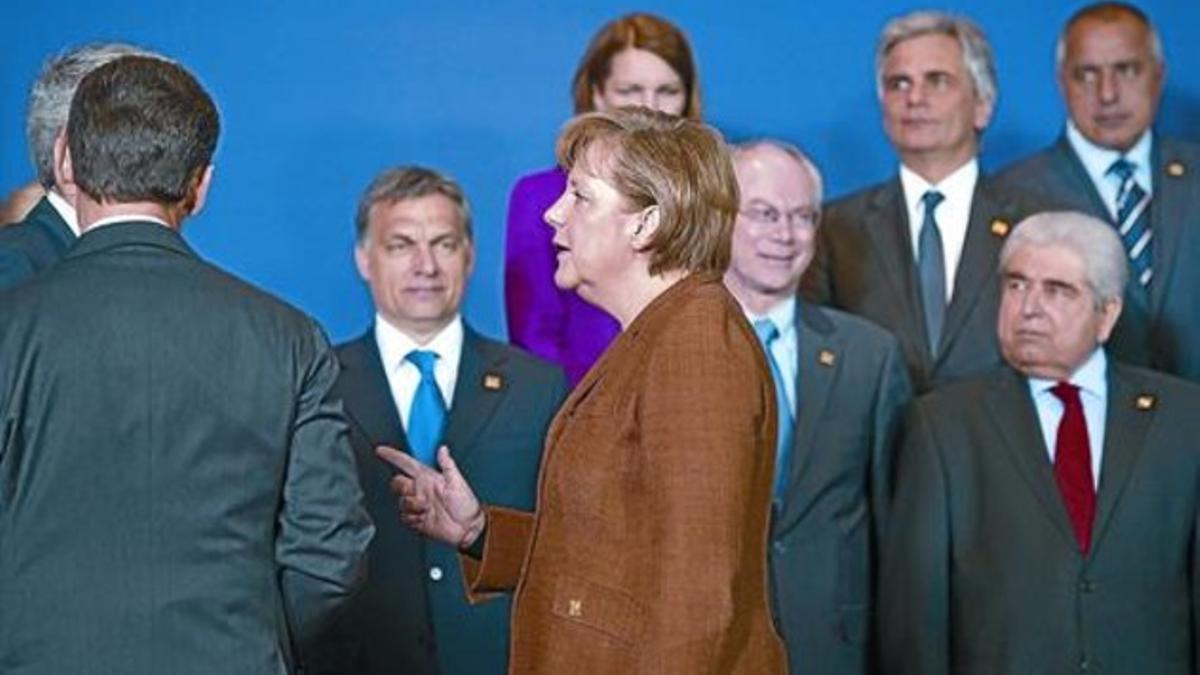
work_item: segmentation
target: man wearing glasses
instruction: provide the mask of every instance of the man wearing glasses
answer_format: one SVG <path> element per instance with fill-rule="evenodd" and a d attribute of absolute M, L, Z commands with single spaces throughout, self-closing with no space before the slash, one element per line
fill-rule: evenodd
<path fill-rule="evenodd" d="M 731 262 L 724 279 L 728 290 L 737 298 L 763 344 L 775 382 L 779 416 L 774 509 L 769 556 L 776 625 L 788 648 L 790 672 L 823 675 L 857 675 L 869 672 L 870 616 L 876 550 L 890 488 L 891 460 L 897 424 L 912 391 L 898 344 L 890 334 L 860 318 L 797 300 L 799 280 L 812 259 L 823 183 L 816 167 L 797 148 L 775 141 L 759 141 L 734 148 L 733 156 L 742 202 L 733 233 Z"/>

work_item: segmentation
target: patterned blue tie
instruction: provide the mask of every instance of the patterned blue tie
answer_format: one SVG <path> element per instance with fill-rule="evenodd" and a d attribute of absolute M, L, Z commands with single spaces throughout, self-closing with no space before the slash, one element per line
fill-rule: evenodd
<path fill-rule="evenodd" d="M 1122 157 L 1113 162 L 1106 174 L 1116 176 L 1120 183 L 1116 199 L 1117 215 L 1117 228 L 1130 261 L 1132 275 L 1143 288 L 1149 284 L 1153 275 L 1152 264 L 1152 235 L 1147 218 L 1150 196 L 1137 182 L 1135 176 L 1135 164 Z"/>
<path fill-rule="evenodd" d="M 942 239 L 934 214 L 936 207 L 944 200 L 944 196 L 935 190 L 929 190 L 922 197 L 924 208 L 923 222 L 919 233 L 918 262 L 921 296 L 930 354 L 936 356 L 942 330 L 945 310 L 946 284 Z"/>
<path fill-rule="evenodd" d="M 407 440 L 412 455 L 420 461 L 432 466 L 436 466 L 436 450 L 442 439 L 446 418 L 445 403 L 434 376 L 434 366 L 438 356 L 434 351 L 414 350 L 407 354 L 405 358 L 416 366 L 420 372 L 420 380 L 412 400 L 408 419 Z"/>
<path fill-rule="evenodd" d="M 764 349 L 770 369 L 776 394 L 778 421 L 778 432 L 775 467 L 774 495 L 777 501 L 783 498 L 786 487 L 787 470 L 794 436 L 794 421 L 793 412 L 787 398 L 781 370 L 771 350 L 773 344 L 781 335 L 772 321 L 763 318 L 754 322 L 754 329 Z"/>

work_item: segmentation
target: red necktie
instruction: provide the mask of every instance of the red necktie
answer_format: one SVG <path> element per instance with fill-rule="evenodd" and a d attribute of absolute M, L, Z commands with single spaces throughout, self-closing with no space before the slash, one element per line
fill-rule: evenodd
<path fill-rule="evenodd" d="M 1050 390 L 1063 403 L 1064 411 L 1057 431 L 1054 466 L 1056 481 L 1072 524 L 1081 552 L 1086 555 L 1090 547 L 1096 500 L 1091 464 L 1089 438 L 1079 394 L 1079 387 L 1061 381 Z"/>

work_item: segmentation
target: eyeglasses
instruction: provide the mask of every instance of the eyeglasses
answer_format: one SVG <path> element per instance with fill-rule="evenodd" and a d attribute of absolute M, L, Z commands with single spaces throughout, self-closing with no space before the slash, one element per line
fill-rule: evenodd
<path fill-rule="evenodd" d="M 819 210 L 809 207 L 800 207 L 785 213 L 774 206 L 766 203 L 757 202 L 749 204 L 739 212 L 751 221 L 761 225 L 773 225 L 783 221 L 792 229 L 814 228 L 818 225 L 820 214 Z"/>

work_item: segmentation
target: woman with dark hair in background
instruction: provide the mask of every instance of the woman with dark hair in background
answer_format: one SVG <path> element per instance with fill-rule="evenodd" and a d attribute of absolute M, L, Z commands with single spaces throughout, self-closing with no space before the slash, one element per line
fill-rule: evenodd
<path fill-rule="evenodd" d="M 581 300 L 574 291 L 557 289 L 554 284 L 555 253 L 551 243 L 552 231 L 543 220 L 546 209 L 561 195 L 566 184 L 566 175 L 558 166 L 520 178 L 512 191 L 507 222 L 505 274 L 505 302 L 510 342 L 564 367 L 572 386 L 579 381 L 619 331 L 617 321 L 601 310 Z M 606 24 L 593 39 L 576 70 L 572 90 L 575 113 L 610 110 L 622 106 L 638 105 L 676 116 L 700 120 L 700 95 L 694 60 L 687 39 L 678 27 L 652 14 L 633 13 Z"/>

